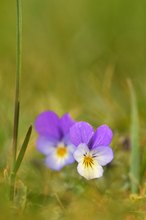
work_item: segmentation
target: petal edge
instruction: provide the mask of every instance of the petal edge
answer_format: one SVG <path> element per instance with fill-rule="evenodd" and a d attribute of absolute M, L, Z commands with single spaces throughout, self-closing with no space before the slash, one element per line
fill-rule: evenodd
<path fill-rule="evenodd" d="M 59 118 L 56 113 L 55 113 L 52 111 L 45 111 L 38 115 L 35 121 L 35 128 L 37 132 L 39 135 L 47 137 L 51 139 L 55 139 L 59 140 L 60 138 L 60 134 L 61 136 L 59 129 Z"/>
<path fill-rule="evenodd" d="M 113 134 L 111 129 L 106 125 L 102 125 L 98 127 L 91 141 L 91 146 L 92 148 L 100 146 L 109 146 L 112 140 Z"/>
<path fill-rule="evenodd" d="M 72 143 L 76 146 L 77 146 L 82 143 L 88 144 L 90 140 L 94 133 L 94 129 L 93 128 L 89 123 L 85 122 L 78 122 L 74 124 L 70 129 L 69 136 Z"/>

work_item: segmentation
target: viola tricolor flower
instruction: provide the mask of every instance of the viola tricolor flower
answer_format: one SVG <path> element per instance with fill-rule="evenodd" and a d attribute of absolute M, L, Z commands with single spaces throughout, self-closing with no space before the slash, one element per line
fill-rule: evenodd
<path fill-rule="evenodd" d="M 102 166 L 104 166 L 113 160 L 113 152 L 111 148 L 109 146 L 111 142 L 113 136 L 112 131 L 107 125 L 103 125 L 97 128 L 97 129 L 94 133 L 94 131 L 93 127 L 89 124 L 85 122 L 78 122 L 70 128 L 70 139 L 73 144 L 77 147 L 74 153 L 74 157 L 75 159 L 78 163 L 77 169 L 79 174 L 89 180 L 90 179 L 98 178 L 102 176 L 103 174 L 103 170 Z"/>
<path fill-rule="evenodd" d="M 69 114 L 64 114 L 60 119 L 54 112 L 50 111 L 48 111 L 41 113 L 36 119 L 35 124 L 35 128 L 38 134 L 39 134 L 38 139 L 36 145 L 38 150 L 45 155 L 46 155 L 46 159 L 45 162 L 48 167 L 54 170 L 58 170 L 62 169 L 65 165 L 73 163 L 75 161 L 73 155 L 74 149 L 75 151 L 75 147 L 71 142 L 69 136 L 69 130 L 72 125 L 74 125 L 75 122 L 70 118 Z"/>

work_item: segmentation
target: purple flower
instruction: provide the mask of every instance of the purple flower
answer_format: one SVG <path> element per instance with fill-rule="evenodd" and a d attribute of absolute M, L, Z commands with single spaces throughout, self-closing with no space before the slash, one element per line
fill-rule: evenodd
<path fill-rule="evenodd" d="M 58 170 L 62 169 L 65 165 L 73 163 L 74 161 L 73 153 L 75 149 L 75 147 L 71 142 L 69 136 L 69 130 L 71 127 L 75 122 L 70 118 L 69 114 L 64 114 L 60 119 L 54 112 L 50 111 L 48 111 L 41 113 L 36 119 L 35 124 L 35 128 L 37 132 L 39 135 L 36 145 L 38 150 L 45 155 L 46 155 L 46 159 L 45 162 L 47 166 L 48 167 L 54 170 Z"/>
<path fill-rule="evenodd" d="M 102 166 L 104 166 L 113 160 L 113 152 L 111 148 L 109 146 L 111 142 L 112 138 L 113 135 L 111 130 L 107 125 L 103 125 L 97 128 L 97 129 L 94 133 L 94 131 L 93 127 L 89 124 L 85 122 L 78 122 L 70 128 L 70 139 L 75 146 L 77 146 L 76 150 L 74 152 L 74 157 L 75 159 L 78 163 L 77 169 L 79 174 L 89 180 L 90 179 L 98 178 L 102 176 L 103 174 L 103 170 Z"/>

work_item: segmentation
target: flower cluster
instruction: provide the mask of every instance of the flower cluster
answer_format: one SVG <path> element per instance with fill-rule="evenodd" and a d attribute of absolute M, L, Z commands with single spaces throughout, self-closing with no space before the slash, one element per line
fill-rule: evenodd
<path fill-rule="evenodd" d="M 48 167 L 54 170 L 58 170 L 62 169 L 65 165 L 73 163 L 76 160 L 78 163 L 77 170 L 80 175 L 87 179 L 92 179 L 101 177 L 103 174 L 103 170 L 102 166 L 104 166 L 113 160 L 113 152 L 110 146 L 109 146 L 112 140 L 112 130 L 106 125 L 102 125 L 94 132 L 93 127 L 89 123 L 85 122 L 76 122 L 67 114 L 63 115 L 60 119 L 53 111 L 47 111 L 40 114 L 37 118 L 35 122 L 35 128 L 39 136 L 36 145 L 38 150 L 46 156 L 45 162 Z"/>

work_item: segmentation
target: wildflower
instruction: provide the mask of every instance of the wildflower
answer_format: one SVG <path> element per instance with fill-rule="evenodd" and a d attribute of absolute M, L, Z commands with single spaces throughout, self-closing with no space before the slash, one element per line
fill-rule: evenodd
<path fill-rule="evenodd" d="M 74 157 L 75 159 L 78 163 L 77 170 L 79 174 L 89 180 L 90 179 L 98 178 L 102 176 L 103 174 L 103 170 L 102 166 L 104 166 L 113 160 L 113 152 L 109 145 L 111 143 L 112 137 L 113 135 L 111 130 L 107 125 L 103 125 L 97 128 L 96 132 L 95 133 L 93 127 L 89 124 L 85 122 L 78 122 L 70 128 L 70 139 L 75 146 L 77 146 L 76 150 L 74 152 Z"/>
<path fill-rule="evenodd" d="M 35 128 L 39 136 L 36 144 L 37 148 L 42 154 L 46 155 L 45 163 L 47 167 L 48 167 L 54 170 L 58 170 L 62 169 L 65 165 L 73 163 L 74 161 L 73 153 L 75 149 L 75 147 L 71 142 L 69 138 L 69 130 L 71 126 L 75 123 L 70 117 L 69 114 L 65 114 L 60 118 L 52 111 L 48 111 L 41 113 L 36 119 L 35 124 Z"/>

